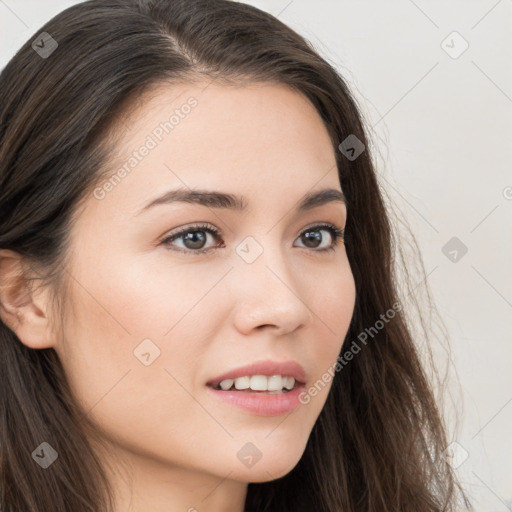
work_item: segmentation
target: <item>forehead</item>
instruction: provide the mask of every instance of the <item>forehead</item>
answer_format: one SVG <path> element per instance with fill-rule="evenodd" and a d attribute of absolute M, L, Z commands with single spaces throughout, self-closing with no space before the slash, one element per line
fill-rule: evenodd
<path fill-rule="evenodd" d="M 314 106 L 301 94 L 283 84 L 261 83 L 222 85 L 215 83 L 162 84 L 132 103 L 132 107 L 119 122 L 113 157 L 108 164 L 110 175 L 121 174 L 107 196 L 109 203 L 126 204 L 125 214 L 138 211 L 152 196 L 170 187 L 181 187 L 221 189 L 255 199 L 272 198 L 279 201 L 283 193 L 299 197 L 312 188 L 339 187 L 334 150 L 327 130 Z"/>

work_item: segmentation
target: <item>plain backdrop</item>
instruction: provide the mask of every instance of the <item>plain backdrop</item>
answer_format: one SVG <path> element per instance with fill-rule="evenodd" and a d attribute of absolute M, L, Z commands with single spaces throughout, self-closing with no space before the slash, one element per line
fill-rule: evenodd
<path fill-rule="evenodd" d="M 462 392 L 460 428 L 450 433 L 454 444 L 452 459 L 477 512 L 503 512 L 512 510 L 512 108 L 512 0 L 451 1 L 401 0 L 376 1 L 316 0 L 255 0 L 246 2 L 271 13 L 306 37 L 324 57 L 338 68 L 351 87 L 375 137 L 380 156 L 377 168 L 380 182 L 404 214 L 419 243 L 426 270 L 423 278 L 430 286 L 440 312 L 450 332 L 453 368 Z M 26 40 L 34 40 L 43 24 L 60 11 L 78 1 L 46 0 L 0 0 L 0 67 L 4 66 Z"/>

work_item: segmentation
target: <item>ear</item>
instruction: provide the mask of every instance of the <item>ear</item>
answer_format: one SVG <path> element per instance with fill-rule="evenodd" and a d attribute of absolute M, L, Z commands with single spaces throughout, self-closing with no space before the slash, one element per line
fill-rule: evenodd
<path fill-rule="evenodd" d="M 0 253 L 0 318 L 17 336 L 25 346 L 35 349 L 49 348 L 54 346 L 54 342 L 50 327 L 48 294 L 41 290 L 34 290 L 33 282 L 29 279 L 34 276 L 26 274 L 26 265 L 22 256 L 14 251 L 3 249 Z"/>

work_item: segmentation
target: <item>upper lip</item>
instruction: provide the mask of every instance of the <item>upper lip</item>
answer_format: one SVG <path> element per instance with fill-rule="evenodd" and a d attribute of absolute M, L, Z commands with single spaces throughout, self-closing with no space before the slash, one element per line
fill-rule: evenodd
<path fill-rule="evenodd" d="M 294 378 L 299 384 L 304 384 L 306 379 L 304 368 L 296 362 L 292 361 L 277 361 L 267 360 L 253 363 L 245 366 L 232 369 L 219 376 L 216 377 L 207 382 L 208 386 L 216 387 L 220 382 L 226 379 L 235 379 L 239 377 L 257 375 L 271 376 L 274 375 L 289 376 Z"/>

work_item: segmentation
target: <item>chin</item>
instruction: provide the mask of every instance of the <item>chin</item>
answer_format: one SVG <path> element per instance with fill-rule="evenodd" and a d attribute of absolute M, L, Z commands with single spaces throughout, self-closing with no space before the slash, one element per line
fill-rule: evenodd
<path fill-rule="evenodd" d="M 299 462 L 301 454 L 296 455 L 298 456 L 285 458 L 281 457 L 279 461 L 274 458 L 269 457 L 266 461 L 262 458 L 253 466 L 249 468 L 239 468 L 229 477 L 235 480 L 243 481 L 249 483 L 261 483 L 273 481 L 283 477 L 292 471 Z"/>

